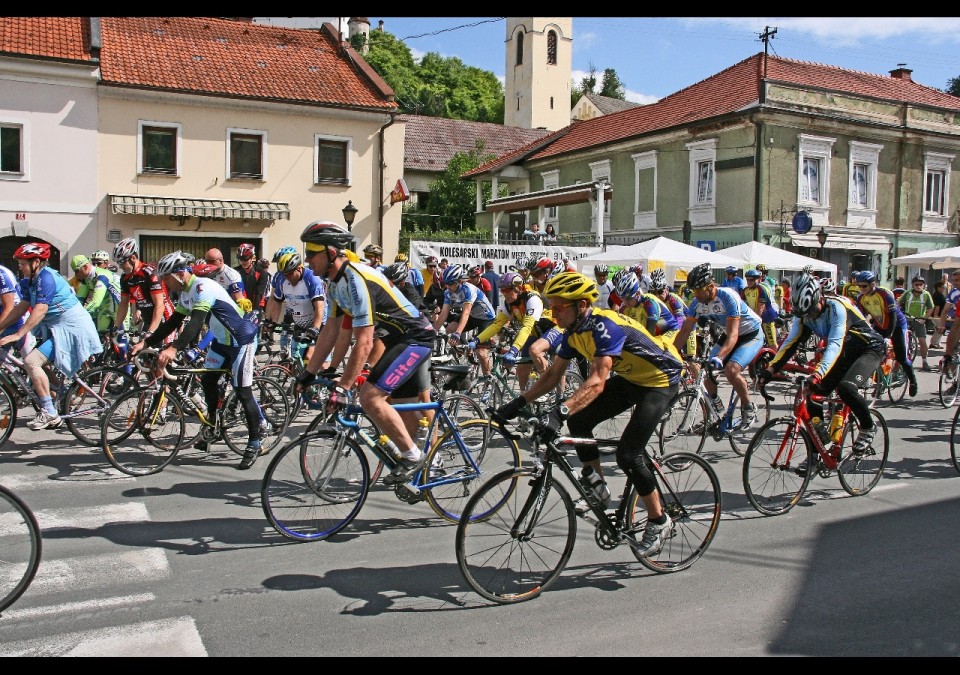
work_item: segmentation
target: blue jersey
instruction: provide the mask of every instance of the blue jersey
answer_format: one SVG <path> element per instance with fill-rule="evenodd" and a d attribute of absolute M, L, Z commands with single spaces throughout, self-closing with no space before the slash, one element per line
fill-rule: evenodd
<path fill-rule="evenodd" d="M 202 278 L 194 275 L 180 293 L 175 311 L 188 316 L 194 309 L 209 312 L 208 325 L 210 331 L 217 342 L 224 345 L 234 345 L 243 346 L 251 343 L 255 340 L 259 327 L 251 321 L 244 318 L 244 313 L 220 284 L 216 280 Z"/>
<path fill-rule="evenodd" d="M 455 292 L 451 292 L 448 286 L 445 290 L 443 303 L 459 310 L 463 304 L 472 303 L 470 317 L 481 320 L 492 320 L 496 313 L 489 299 L 479 288 L 463 280 Z"/>
<path fill-rule="evenodd" d="M 4 266 L 0 265 L 0 296 L 7 294 L 13 294 L 13 305 L 16 306 L 21 302 L 22 298 L 20 287 L 15 276 L 11 270 Z M 11 333 L 22 327 L 25 322 L 25 317 L 21 317 L 7 328 Z"/>
<path fill-rule="evenodd" d="M 727 317 L 740 318 L 739 334 L 743 336 L 760 330 L 761 324 L 760 317 L 752 311 L 742 297 L 734 290 L 724 287 L 717 287 L 715 296 L 713 300 L 703 304 L 694 299 L 684 311 L 685 316 L 698 318 L 702 316 L 715 323 L 721 328 L 725 328 Z"/>
<path fill-rule="evenodd" d="M 290 312 L 295 324 L 299 326 L 307 326 L 312 325 L 315 314 L 314 300 L 325 300 L 325 289 L 322 280 L 315 275 L 311 269 L 303 267 L 301 278 L 297 284 L 292 284 L 284 274 L 276 274 L 272 280 L 272 296 L 276 301 L 285 303 L 285 311 Z"/>
<path fill-rule="evenodd" d="M 25 278 L 20 281 L 21 296 L 28 299 L 33 308 L 38 304 L 45 304 L 49 306 L 42 322 L 47 323 L 49 319 L 55 319 L 72 307 L 80 303 L 73 289 L 65 279 L 56 271 L 48 267 L 42 267 L 32 280 Z"/>

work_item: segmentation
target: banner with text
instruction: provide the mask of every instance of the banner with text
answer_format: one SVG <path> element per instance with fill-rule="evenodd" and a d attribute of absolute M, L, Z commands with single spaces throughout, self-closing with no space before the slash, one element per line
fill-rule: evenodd
<path fill-rule="evenodd" d="M 483 265 L 488 259 L 494 263 L 494 270 L 499 274 L 506 272 L 520 256 L 539 258 L 545 256 L 558 263 L 564 259 L 572 261 L 602 252 L 601 247 L 580 247 L 556 245 L 506 245 L 486 243 L 435 242 L 413 240 L 410 245 L 409 259 L 412 267 L 420 269 L 425 266 L 424 259 L 428 256 L 435 256 L 438 260 L 446 258 L 451 265 L 462 265 L 468 268 L 477 265 Z"/>

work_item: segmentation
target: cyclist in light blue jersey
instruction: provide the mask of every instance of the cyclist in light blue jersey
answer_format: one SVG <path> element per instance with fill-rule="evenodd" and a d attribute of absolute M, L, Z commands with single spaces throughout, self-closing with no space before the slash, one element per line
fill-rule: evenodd
<path fill-rule="evenodd" d="M 479 288 L 467 282 L 467 272 L 462 266 L 454 265 L 444 270 L 441 281 L 445 288 L 443 302 L 440 313 L 434 324 L 435 329 L 444 324 L 453 344 L 459 341 L 462 333 L 471 330 L 482 332 L 494 320 L 496 313 L 488 298 Z M 458 315 L 445 324 L 453 309 Z"/>
<path fill-rule="evenodd" d="M 6 317 L 22 300 L 20 285 L 12 271 L 6 267 L 0 264 L 0 319 Z M 32 333 L 26 332 L 14 346 L 19 353 L 21 358 L 25 358 L 36 343 Z M 15 334 L 27 320 L 22 316 L 0 333 L 0 337 Z"/>
<path fill-rule="evenodd" d="M 714 344 L 709 355 L 711 366 L 717 370 L 722 370 L 741 401 L 741 430 L 748 430 L 757 420 L 756 406 L 750 399 L 748 385 L 742 374 L 759 352 L 764 343 L 760 317 L 750 309 L 738 292 L 730 288 L 716 286 L 709 263 L 703 263 L 693 268 L 687 275 L 687 286 L 694 292 L 694 299 L 684 311 L 685 318 L 675 338 L 675 343 L 678 349 L 685 344 L 691 331 L 699 321 L 709 322 L 725 332 L 725 337 Z M 723 416 L 725 407 L 717 395 L 717 385 L 709 378 L 705 378 L 705 384 L 715 410 Z"/>

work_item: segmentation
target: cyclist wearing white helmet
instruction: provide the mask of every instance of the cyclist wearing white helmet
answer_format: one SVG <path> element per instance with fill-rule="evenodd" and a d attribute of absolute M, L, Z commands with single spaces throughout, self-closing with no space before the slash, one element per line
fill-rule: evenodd
<path fill-rule="evenodd" d="M 714 281 L 710 265 L 705 262 L 691 269 L 687 276 L 687 286 L 693 291 L 694 299 L 685 311 L 685 319 L 675 339 L 678 350 L 684 344 L 699 319 L 703 318 L 725 332 L 724 341 L 713 345 L 710 354 L 710 364 L 714 369 L 723 371 L 728 382 L 732 385 L 741 403 L 741 430 L 747 430 L 755 423 L 757 416 L 756 406 L 750 399 L 749 389 L 742 373 L 754 359 L 763 345 L 760 317 L 751 310 L 738 292 L 728 287 L 718 287 Z M 717 395 L 717 384 L 710 378 L 706 378 L 705 383 L 715 410 L 722 416 L 726 408 Z"/>
<path fill-rule="evenodd" d="M 640 281 L 635 272 L 628 270 L 623 270 L 627 273 L 620 277 L 616 289 L 617 294 L 622 300 L 620 312 L 638 322 L 646 328 L 648 332 L 656 336 L 662 336 L 672 341 L 681 324 L 665 302 L 650 291 L 650 284 L 646 284 Z M 663 274 L 663 269 L 654 271 Z"/>
<path fill-rule="evenodd" d="M 315 342 L 320 333 L 325 317 L 325 284 L 310 268 L 304 265 L 302 255 L 291 247 L 291 252 L 279 251 L 276 259 L 277 271 L 272 280 L 265 316 L 265 326 L 270 330 L 281 321 L 290 321 L 305 331 L 303 336 Z M 313 346 L 299 343 L 295 350 L 295 354 L 309 360 L 312 355 Z"/>
<path fill-rule="evenodd" d="M 435 330 L 444 325 L 452 343 L 457 344 L 464 332 L 472 330 L 480 332 L 486 329 L 493 321 L 496 314 L 489 300 L 479 288 L 467 282 L 467 272 L 461 265 L 452 265 L 443 271 L 441 281 L 445 289 L 442 308 L 439 315 L 433 323 Z M 457 310 L 457 317 L 447 323 L 447 319 L 453 309 Z M 485 374 L 489 372 L 490 365 L 480 360 Z"/>
<path fill-rule="evenodd" d="M 826 346 L 811 380 L 810 392 L 819 397 L 825 396 L 836 390 L 840 398 L 849 405 L 859 424 L 860 431 L 853 445 L 853 452 L 862 454 L 868 450 L 877 431 L 867 402 L 860 393 L 860 387 L 868 381 L 879 365 L 885 346 L 883 337 L 871 328 L 864 314 L 845 296 L 824 296 L 819 280 L 809 274 L 801 273 L 795 278 L 791 290 L 792 311 L 794 316 L 789 333 L 766 369 L 758 372 L 758 381 L 768 383 L 812 333 L 826 341 Z M 822 398 L 811 397 L 806 401 L 812 417 L 823 419 Z M 806 470 L 805 462 L 796 471 L 802 475 Z"/>
<path fill-rule="evenodd" d="M 599 296 L 594 306 L 606 309 L 611 308 L 610 303 L 610 295 L 615 291 L 613 282 L 608 279 L 609 271 L 609 267 L 605 264 L 599 264 L 594 267 L 594 274 L 596 281 Z"/>

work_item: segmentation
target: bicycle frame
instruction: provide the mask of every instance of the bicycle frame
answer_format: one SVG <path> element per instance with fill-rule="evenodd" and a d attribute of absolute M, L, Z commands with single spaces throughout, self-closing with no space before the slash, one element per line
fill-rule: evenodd
<path fill-rule="evenodd" d="M 848 427 L 847 421 L 851 413 L 849 406 L 838 398 L 832 397 L 824 401 L 824 421 L 838 413 L 842 416 L 842 422 L 839 442 L 831 442 L 829 449 L 825 446 L 815 428 L 809 411 L 806 404 L 806 399 L 809 392 L 809 382 L 805 376 L 798 376 L 794 382 L 797 386 L 792 414 L 794 421 L 782 441 L 774 461 L 777 465 L 789 467 L 796 447 L 797 433 L 800 425 L 804 428 L 818 454 L 825 469 L 832 470 L 837 469 L 840 452 L 840 445 Z M 785 453 L 785 461 L 781 461 Z"/>
<path fill-rule="evenodd" d="M 0 352 L 3 377 L 14 384 L 16 389 L 21 393 L 26 395 L 33 406 L 38 411 L 42 409 L 40 399 L 25 376 L 23 370 L 23 360 L 13 355 L 9 349 Z M 78 373 L 71 378 L 65 378 L 58 393 L 64 393 L 73 382 L 77 383 L 100 404 L 97 408 L 93 406 L 70 412 L 65 409 L 59 412 L 61 418 L 70 419 L 86 415 L 102 413 L 109 406 L 109 402 L 105 399 L 85 382 Z"/>

